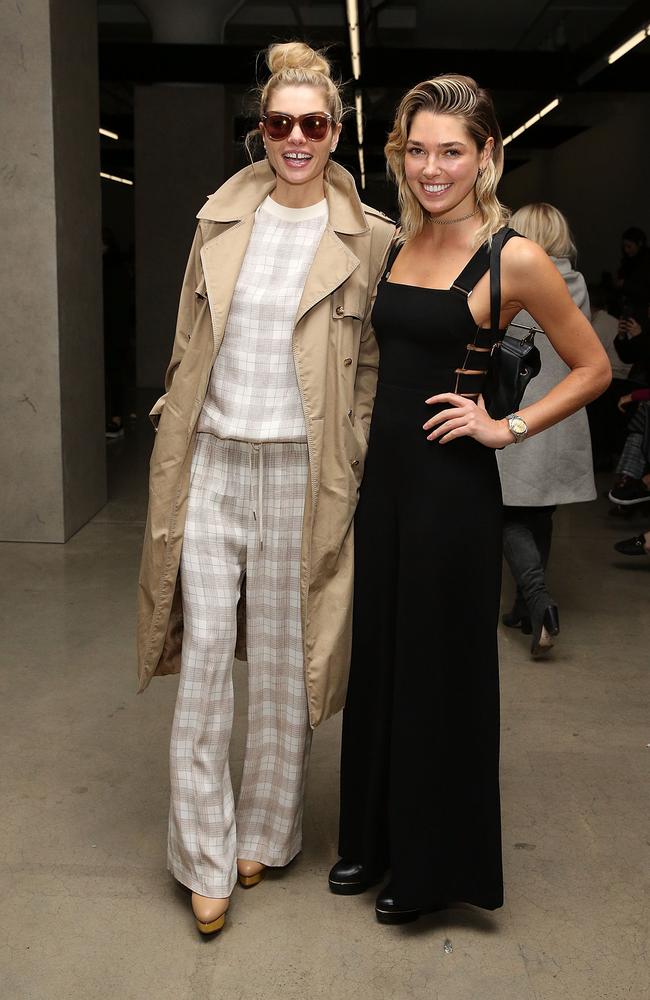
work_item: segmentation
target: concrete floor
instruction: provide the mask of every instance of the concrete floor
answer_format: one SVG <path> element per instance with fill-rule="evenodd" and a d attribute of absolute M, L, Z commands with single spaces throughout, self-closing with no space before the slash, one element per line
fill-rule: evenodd
<path fill-rule="evenodd" d="M 151 435 L 143 424 L 109 448 L 111 496 L 107 507 L 66 545 L 0 545 L 3 588 L 0 604 L 3 656 L 0 719 L 3 800 L 0 840 L 0 997 L 4 1000 L 193 1000 L 200 997 L 234 1000 L 347 1000 L 385 998 L 428 1000 L 643 1000 L 648 997 L 648 835 L 650 742 L 648 680 L 650 560 L 617 558 L 611 543 L 641 529 L 639 517 L 623 523 L 607 517 L 606 501 L 566 509 L 558 516 L 551 582 L 561 608 L 563 631 L 552 660 L 532 664 L 521 635 L 501 631 L 503 726 L 502 770 L 506 906 L 495 915 L 463 908 L 401 928 L 378 926 L 373 915 L 373 893 L 347 899 L 328 894 L 325 877 L 336 855 L 339 718 L 329 721 L 316 734 L 307 796 L 304 852 L 293 865 L 248 892 L 236 888 L 225 932 L 214 940 L 200 940 L 190 917 L 188 896 L 164 870 L 168 795 L 167 750 L 177 679 L 156 679 L 144 695 L 135 696 L 134 619 L 138 559 L 145 511 L 145 470 Z M 242 764 L 245 666 L 236 665 L 239 703 L 233 757 L 235 774 Z"/>

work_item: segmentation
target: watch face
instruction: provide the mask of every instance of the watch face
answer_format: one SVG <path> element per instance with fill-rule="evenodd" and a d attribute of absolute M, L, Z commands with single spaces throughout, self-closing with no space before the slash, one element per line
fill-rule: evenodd
<path fill-rule="evenodd" d="M 523 418 L 517 417 L 513 417 L 510 423 L 512 432 L 517 435 L 525 434 L 527 430 L 527 426 Z"/>

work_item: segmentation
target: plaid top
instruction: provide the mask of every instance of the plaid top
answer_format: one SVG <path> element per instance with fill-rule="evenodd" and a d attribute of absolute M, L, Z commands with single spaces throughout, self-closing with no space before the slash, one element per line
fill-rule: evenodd
<path fill-rule="evenodd" d="M 327 222 L 327 200 L 303 209 L 286 208 L 268 197 L 257 210 L 252 232 L 235 289 L 221 347 L 213 368 L 207 393 L 197 427 L 198 432 L 210 432 L 221 438 L 248 441 L 306 441 L 306 429 L 292 350 L 292 339 L 296 314 L 308 273 Z"/>

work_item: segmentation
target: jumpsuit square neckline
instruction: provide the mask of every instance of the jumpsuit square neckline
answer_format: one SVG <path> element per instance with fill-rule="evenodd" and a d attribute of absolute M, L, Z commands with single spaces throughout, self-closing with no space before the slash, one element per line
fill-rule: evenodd
<path fill-rule="evenodd" d="M 409 283 L 389 280 L 395 262 L 405 244 L 401 245 L 385 270 L 381 280 L 384 284 L 397 287 L 402 287 L 440 294 L 452 294 L 455 290 L 463 293 L 466 311 L 478 331 L 505 333 L 508 327 L 498 327 L 494 331 L 491 325 L 485 326 L 478 324 L 469 306 L 469 298 L 476 286 L 466 290 L 459 284 L 467 273 L 471 273 L 472 268 L 480 253 L 485 250 L 488 241 L 484 241 L 466 263 L 449 287 L 442 288 L 416 285 Z M 485 275 L 481 274 L 476 283 Z"/>

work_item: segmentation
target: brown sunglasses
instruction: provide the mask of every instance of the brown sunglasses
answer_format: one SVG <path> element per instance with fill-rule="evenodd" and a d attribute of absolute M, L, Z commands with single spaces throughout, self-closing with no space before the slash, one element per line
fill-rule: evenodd
<path fill-rule="evenodd" d="M 330 114 L 320 112 L 303 114 L 298 116 L 277 112 L 272 112 L 261 116 L 261 120 L 264 125 L 269 138 L 274 141 L 278 141 L 288 138 L 294 129 L 295 124 L 298 124 L 305 138 L 312 141 L 322 141 L 327 135 L 330 127 L 334 121 Z"/>

